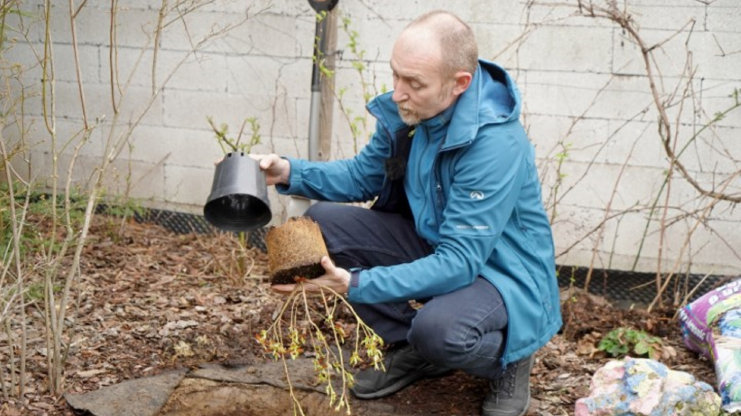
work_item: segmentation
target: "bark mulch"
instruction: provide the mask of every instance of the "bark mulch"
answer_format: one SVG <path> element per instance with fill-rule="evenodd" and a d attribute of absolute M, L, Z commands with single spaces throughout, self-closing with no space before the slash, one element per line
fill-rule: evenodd
<path fill-rule="evenodd" d="M 176 234 L 153 224 L 130 221 L 119 225 L 120 219 L 97 216 L 81 263 L 82 277 L 73 294 L 76 304 L 70 306 L 68 322 L 72 334 L 65 374 L 65 392 L 74 393 L 90 392 L 126 381 L 164 373 L 176 369 L 195 369 L 207 362 L 234 367 L 268 361 L 254 337 L 259 330 L 267 328 L 282 298 L 270 291 L 267 281 L 266 254 L 255 248 L 241 249 L 238 240 L 231 235 Z M 662 339 L 662 361 L 672 368 L 689 372 L 704 381 L 714 384 L 713 364 L 684 349 L 674 309 L 649 313 L 615 308 L 604 299 L 574 290 L 563 292 L 564 329 L 538 352 L 531 380 L 532 394 L 531 415 L 571 415 L 577 399 L 587 395 L 591 374 L 611 358 L 596 349 L 597 342 L 611 329 L 625 327 L 644 330 Z M 391 409 L 397 415 L 477 415 L 488 386 L 482 380 L 457 372 L 443 378 L 421 381 L 392 396 L 374 401 L 376 406 Z M 0 406 L 0 415 L 74 415 L 74 411 L 62 397 L 52 397 L 46 391 L 46 346 L 42 329 L 43 306 L 38 302 L 27 307 L 29 350 L 28 375 L 30 379 L 23 399 L 11 398 Z M 7 334 L 0 336 L 0 374 L 7 383 L 8 353 Z"/>

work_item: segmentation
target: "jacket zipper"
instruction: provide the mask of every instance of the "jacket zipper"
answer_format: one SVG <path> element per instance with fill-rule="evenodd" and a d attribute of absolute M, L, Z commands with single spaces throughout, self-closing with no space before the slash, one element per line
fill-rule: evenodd
<path fill-rule="evenodd" d="M 435 154 L 432 165 L 432 177 L 434 181 L 433 186 L 435 190 L 435 197 L 433 200 L 433 207 L 436 223 L 438 230 L 442 222 L 442 215 L 440 207 L 443 207 L 443 195 L 440 174 L 438 167 L 440 163 L 439 160 L 441 157 L 444 140 L 442 140 Z"/>

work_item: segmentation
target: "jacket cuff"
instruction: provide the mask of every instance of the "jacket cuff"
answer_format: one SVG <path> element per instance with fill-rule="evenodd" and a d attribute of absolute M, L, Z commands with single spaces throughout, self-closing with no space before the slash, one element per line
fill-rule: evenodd
<path fill-rule="evenodd" d="M 349 288 L 357 288 L 359 285 L 359 275 L 361 271 L 360 269 L 354 269 L 356 270 L 351 270 L 351 276 L 350 281 Z"/>
<path fill-rule="evenodd" d="M 299 172 L 303 166 L 303 160 L 282 156 L 282 158 L 289 161 L 290 165 L 290 171 L 288 184 L 276 184 L 275 188 L 278 193 L 284 195 L 291 195 L 295 193 L 301 177 Z"/>
<path fill-rule="evenodd" d="M 354 291 L 353 289 L 357 288 L 359 285 L 359 276 L 362 269 L 354 268 L 349 270 L 351 275 L 347 293 L 346 296 L 348 300 L 352 301 L 352 295 Z"/>

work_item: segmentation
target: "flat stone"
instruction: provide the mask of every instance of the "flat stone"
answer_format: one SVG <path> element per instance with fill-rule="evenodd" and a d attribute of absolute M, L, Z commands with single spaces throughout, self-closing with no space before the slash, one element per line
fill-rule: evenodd
<path fill-rule="evenodd" d="M 96 416 L 153 416 L 158 414 L 173 392 L 188 372 L 188 369 L 179 369 L 163 373 L 159 375 L 126 381 L 91 392 L 78 394 L 65 394 L 64 397 L 69 405 L 77 410 L 86 411 Z"/>
<path fill-rule="evenodd" d="M 228 367 L 218 364 L 205 363 L 188 375 L 189 378 L 202 378 L 216 381 L 249 384 L 263 384 L 284 389 L 288 388 L 285 377 L 285 370 L 281 361 L 265 361 L 255 365 L 248 364 Z M 293 387 L 298 389 L 323 393 L 326 388 L 322 385 L 317 385 L 313 364 L 310 359 L 301 358 L 294 360 L 287 360 L 286 363 Z"/>

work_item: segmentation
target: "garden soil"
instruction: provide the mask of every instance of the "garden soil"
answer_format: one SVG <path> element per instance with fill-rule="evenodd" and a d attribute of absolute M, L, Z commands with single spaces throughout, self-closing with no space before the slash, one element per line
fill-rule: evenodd
<path fill-rule="evenodd" d="M 67 321 L 73 338 L 65 343 L 70 348 L 65 369 L 65 395 L 51 396 L 46 389 L 47 358 L 42 325 L 43 308 L 39 300 L 27 307 L 29 354 L 27 370 L 30 379 L 22 399 L 14 398 L 0 404 L 0 415 L 72 415 L 81 413 L 71 405 L 76 399 L 95 392 L 109 392 L 127 383 L 144 383 L 144 390 L 155 383 L 146 383 L 160 376 L 167 379 L 170 387 L 159 415 L 223 414 L 272 416 L 292 414 L 292 403 L 285 387 L 283 370 L 274 370 L 277 362 L 264 354 L 254 335 L 269 326 L 283 298 L 269 289 L 266 255 L 257 248 L 241 248 L 238 239 L 229 234 L 175 234 L 154 224 L 97 216 L 81 264 L 82 277 L 76 286 Z M 678 322 L 674 317 L 675 307 L 648 314 L 640 310 L 616 309 L 607 300 L 573 289 L 562 292 L 563 330 L 538 352 L 531 378 L 532 400 L 528 415 L 571 415 L 577 399 L 587 395 L 592 374 L 610 358 L 596 348 L 601 338 L 614 328 L 627 327 L 646 331 L 662 339 L 661 360 L 673 369 L 687 371 L 701 380 L 714 384 L 712 363 L 683 348 Z M 445 377 L 421 381 L 389 397 L 369 401 L 351 400 L 353 415 L 477 415 L 488 388 L 486 381 L 456 371 Z M 329 410 L 327 396 L 316 391 L 316 384 L 309 381 L 304 388 L 297 382 L 296 392 L 308 415 L 345 414 Z M 7 385 L 7 335 L 0 337 L 0 369 Z M 120 388 L 121 415 L 133 409 L 132 399 Z M 352 327 L 349 313 L 337 317 L 339 323 Z M 310 350 L 302 359 L 310 362 Z M 228 379 L 238 373 L 242 379 Z"/>

